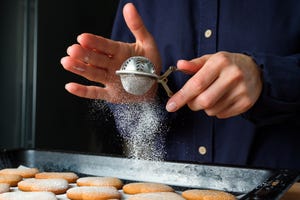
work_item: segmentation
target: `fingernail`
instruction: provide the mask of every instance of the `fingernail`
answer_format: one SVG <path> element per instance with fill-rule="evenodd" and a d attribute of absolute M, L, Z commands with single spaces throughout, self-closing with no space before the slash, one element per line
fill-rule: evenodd
<path fill-rule="evenodd" d="M 175 102 L 171 102 L 166 105 L 166 109 L 168 112 L 172 112 L 176 111 L 177 107 L 177 104 Z"/>
<path fill-rule="evenodd" d="M 70 89 L 70 84 L 68 83 L 66 85 L 65 83 L 65 88 L 68 92 Z"/>
<path fill-rule="evenodd" d="M 60 60 L 60 64 L 61 62 L 62 66 L 65 60 L 65 57 L 62 57 Z"/>
<path fill-rule="evenodd" d="M 73 70 L 74 69 L 78 71 L 83 72 L 86 70 L 80 67 L 73 66 Z"/>
<path fill-rule="evenodd" d="M 67 51 L 66 51 L 69 56 L 71 52 L 71 47 L 73 46 L 69 46 L 67 49 Z"/>
<path fill-rule="evenodd" d="M 84 34 L 81 34 L 77 36 L 77 40 L 80 44 L 80 40 L 82 39 L 82 35 Z"/>
<path fill-rule="evenodd" d="M 177 65 L 179 65 L 187 61 L 185 60 L 181 59 L 177 61 Z"/>

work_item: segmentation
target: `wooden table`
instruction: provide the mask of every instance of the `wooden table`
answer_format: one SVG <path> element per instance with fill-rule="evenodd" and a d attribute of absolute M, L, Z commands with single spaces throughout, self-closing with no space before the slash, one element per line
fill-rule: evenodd
<path fill-rule="evenodd" d="M 281 199 L 282 200 L 300 200 L 300 183 L 298 182 L 299 183 L 295 183 L 287 192 Z"/>

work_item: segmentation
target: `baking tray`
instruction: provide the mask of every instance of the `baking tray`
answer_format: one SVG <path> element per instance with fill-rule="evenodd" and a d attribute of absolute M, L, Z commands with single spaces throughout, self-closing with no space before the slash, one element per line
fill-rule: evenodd
<path fill-rule="evenodd" d="M 246 168 L 234 166 L 225 166 L 178 162 L 162 162 L 142 160 L 137 160 L 113 156 L 84 153 L 49 150 L 23 149 L 18 149 L 14 150 L 0 150 L 0 168 L 17 167 L 21 165 L 38 168 L 41 171 L 71 171 L 76 173 L 80 176 L 111 176 L 120 178 L 126 183 L 131 182 L 142 181 L 163 183 L 172 186 L 179 192 L 184 190 L 193 188 L 222 190 L 236 195 L 238 199 L 248 200 L 253 199 L 275 200 L 280 199 L 283 195 L 294 183 L 300 179 L 299 171 L 289 170 L 284 169 L 280 170 L 264 169 Z"/>

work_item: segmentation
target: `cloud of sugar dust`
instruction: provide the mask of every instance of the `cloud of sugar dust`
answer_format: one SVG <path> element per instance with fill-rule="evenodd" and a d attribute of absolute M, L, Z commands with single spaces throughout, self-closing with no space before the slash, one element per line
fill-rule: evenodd
<path fill-rule="evenodd" d="M 114 105 L 114 112 L 115 122 L 121 136 L 124 140 L 124 152 L 129 158 L 138 159 L 144 159 L 149 160 L 160 161 L 164 159 L 166 153 L 165 150 L 165 137 L 168 127 L 165 123 L 167 114 L 165 110 L 159 103 L 153 102 L 141 102 L 143 103 L 126 104 Z"/>

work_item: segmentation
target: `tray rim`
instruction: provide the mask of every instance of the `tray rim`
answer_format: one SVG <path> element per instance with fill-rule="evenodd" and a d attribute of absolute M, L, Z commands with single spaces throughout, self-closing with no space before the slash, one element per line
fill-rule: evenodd
<path fill-rule="evenodd" d="M 225 168 L 243 170 L 252 170 L 268 172 L 275 176 L 275 180 L 267 180 L 263 182 L 255 188 L 247 193 L 240 199 L 251 199 L 263 196 L 263 199 L 280 199 L 289 188 L 296 182 L 300 180 L 300 173 L 298 170 L 286 169 L 276 169 L 255 167 L 251 167 L 235 165 L 230 165 L 214 164 L 194 162 L 180 161 L 161 161 L 162 163 L 181 164 L 192 165 L 196 165 L 208 167 Z M 0 153 L 3 154 L 22 153 L 27 154 L 34 153 L 32 154 L 39 153 L 50 153 L 65 154 L 77 156 L 77 155 L 84 156 L 95 157 L 93 156 L 100 157 L 109 158 L 120 159 L 128 161 L 132 161 L 132 159 L 117 155 L 104 154 L 102 153 L 84 152 L 64 150 L 52 149 L 23 148 L 16 148 L 14 149 L 0 149 Z M 279 181 L 278 176 L 283 174 L 287 175 L 292 176 L 287 183 L 281 184 L 277 187 L 273 187 L 274 181 Z M 156 161 L 138 160 L 144 162 L 158 162 Z M 267 198 L 266 195 L 270 194 L 273 198 Z M 269 179 L 272 177 L 270 176 L 267 178 Z"/>

